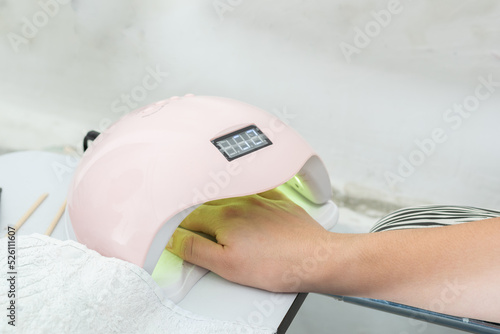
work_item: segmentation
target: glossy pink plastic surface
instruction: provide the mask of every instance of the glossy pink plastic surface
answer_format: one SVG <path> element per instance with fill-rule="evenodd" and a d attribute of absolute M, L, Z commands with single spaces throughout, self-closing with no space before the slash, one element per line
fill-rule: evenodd
<path fill-rule="evenodd" d="M 184 209 L 212 200 L 254 194 L 274 188 L 291 179 L 314 153 L 310 146 L 292 129 L 274 116 L 256 107 L 237 101 L 225 98 L 189 95 L 184 97 L 165 100 L 131 112 L 101 134 L 85 153 L 77 170 L 69 192 L 68 207 L 71 222 L 78 241 L 106 256 L 119 258 L 142 266 L 155 236 L 163 225 Z M 229 162 L 210 141 L 211 140 L 249 125 L 256 125 L 274 144 Z"/>

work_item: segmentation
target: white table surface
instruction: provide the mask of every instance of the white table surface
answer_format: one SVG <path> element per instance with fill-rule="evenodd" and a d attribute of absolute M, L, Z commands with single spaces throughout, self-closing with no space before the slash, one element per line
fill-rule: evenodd
<path fill-rule="evenodd" d="M 74 158 L 64 155 L 47 152 L 27 151 L 5 154 L 0 156 L 0 186 L 2 190 L 0 209 L 0 230 L 3 237 L 7 231 L 7 225 L 14 226 L 17 222 L 38 198 L 44 193 L 50 194 L 33 214 L 18 231 L 17 235 L 25 235 L 35 233 L 44 234 L 65 199 L 73 173 Z M 63 217 L 52 233 L 53 237 L 63 240 L 67 240 Z"/>

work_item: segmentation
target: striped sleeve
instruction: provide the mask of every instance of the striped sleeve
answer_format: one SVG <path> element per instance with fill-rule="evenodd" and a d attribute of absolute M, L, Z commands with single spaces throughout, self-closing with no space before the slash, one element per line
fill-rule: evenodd
<path fill-rule="evenodd" d="M 479 208 L 467 206 L 456 206 L 434 205 L 432 206 L 423 206 L 406 208 L 398 210 L 380 219 L 372 228 L 369 232 L 376 232 L 400 229 L 407 229 L 433 227 L 444 226 L 469 222 L 491 218 L 500 217 L 500 211 Z"/>

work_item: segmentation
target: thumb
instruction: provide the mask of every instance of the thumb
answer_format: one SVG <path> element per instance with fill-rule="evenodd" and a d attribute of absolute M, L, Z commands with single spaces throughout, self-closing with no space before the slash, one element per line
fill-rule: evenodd
<path fill-rule="evenodd" d="M 187 261 L 215 272 L 222 257 L 223 246 L 195 233 L 183 228 L 177 228 L 168 243 L 166 247 L 167 250 Z"/>

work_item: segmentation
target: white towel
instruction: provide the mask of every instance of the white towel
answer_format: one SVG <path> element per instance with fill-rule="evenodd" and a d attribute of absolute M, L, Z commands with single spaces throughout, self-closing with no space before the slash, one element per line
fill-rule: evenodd
<path fill-rule="evenodd" d="M 62 241 L 42 235 L 17 236 L 16 268 L 17 272 L 16 303 L 16 327 L 9 326 L 6 309 L 9 304 L 7 274 L 7 238 L 0 239 L 0 306 L 0 333 L 90 333 L 94 334 L 109 333 L 149 333 L 153 334 L 174 333 L 244 333 L 267 334 L 275 332 L 269 328 L 258 328 L 235 322 L 221 321 L 194 314 L 179 307 L 164 297 L 163 292 L 146 271 L 135 265 L 118 259 L 104 257 L 80 244 L 73 241 Z"/>

